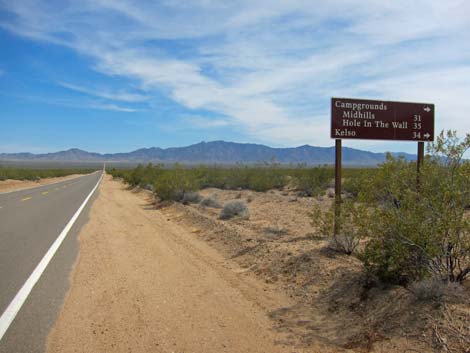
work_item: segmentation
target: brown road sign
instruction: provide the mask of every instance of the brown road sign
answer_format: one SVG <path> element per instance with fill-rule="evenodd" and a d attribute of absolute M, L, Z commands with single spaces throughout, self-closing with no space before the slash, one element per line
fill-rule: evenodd
<path fill-rule="evenodd" d="M 332 98 L 331 105 L 331 138 L 338 139 L 367 139 L 390 140 L 421 141 L 434 141 L 434 104 L 422 103 L 414 103 L 370 100 L 343 98 Z"/>

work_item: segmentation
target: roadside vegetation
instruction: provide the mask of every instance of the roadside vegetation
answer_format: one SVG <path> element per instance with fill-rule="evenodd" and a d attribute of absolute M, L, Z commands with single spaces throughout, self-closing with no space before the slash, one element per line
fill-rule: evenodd
<path fill-rule="evenodd" d="M 54 169 L 26 169 L 22 168 L 2 167 L 0 165 L 0 182 L 8 179 L 36 181 L 44 178 L 61 177 L 76 174 L 85 174 L 92 173 L 95 169 Z"/>
<path fill-rule="evenodd" d="M 348 254 L 356 254 L 362 261 L 366 270 L 386 283 L 405 285 L 435 276 L 445 281 L 460 283 L 470 276 L 470 219 L 466 210 L 470 204 L 470 163 L 462 157 L 470 147 L 470 135 L 460 142 L 455 132 L 442 132 L 434 143 L 428 145 L 428 152 L 422 167 L 419 187 L 417 183 L 416 163 L 388 155 L 386 161 L 376 169 L 345 169 L 343 183 L 345 194 L 339 221 L 341 231 L 334 235 L 334 205 L 328 211 L 316 206 L 312 214 L 312 222 L 317 232 L 330 238 L 329 244 L 332 249 Z M 288 168 L 272 163 L 263 165 L 230 167 L 204 166 L 186 168 L 178 164 L 168 168 L 161 165 L 140 165 L 133 169 L 110 169 L 110 173 L 134 187 L 139 186 L 153 191 L 161 201 L 171 200 L 186 203 L 199 203 L 203 199 L 196 193 L 203 188 L 216 188 L 228 190 L 240 190 L 245 189 L 262 192 L 274 189 L 286 189 L 295 190 L 298 196 L 321 196 L 331 184 L 334 170 L 329 166 L 313 167 L 300 166 Z"/>
<path fill-rule="evenodd" d="M 178 201 L 165 208 L 169 214 L 186 215 L 179 222 L 186 222 L 199 237 L 215 243 L 245 268 L 251 269 L 269 283 L 278 283 L 297 299 L 302 310 L 273 313 L 273 318 L 279 318 L 280 325 L 297 331 L 300 337 L 315 339 L 322 335 L 329 338 L 332 331 L 322 329 L 327 326 L 337 334 L 334 343 L 344 348 L 357 348 L 361 351 L 369 351 L 375 342 L 403 344 L 391 352 L 406 351 L 407 343 L 400 342 L 401 336 L 410 339 L 410 345 L 424 344 L 422 351 L 468 352 L 468 293 L 470 273 L 470 162 L 463 157 L 470 148 L 470 134 L 460 141 L 454 131 L 439 134 L 435 143 L 428 144 L 418 186 L 416 163 L 389 155 L 384 163 L 373 169 L 343 169 L 343 197 L 338 234 L 334 234 L 333 169 L 327 166 L 312 168 L 302 166 L 287 168 L 274 164 L 228 167 L 203 166 L 188 168 L 178 165 L 169 168 L 162 165 L 148 165 L 126 170 L 109 170 L 114 177 L 121 178 L 130 185 L 150 189 L 159 199 Z M 308 320 L 311 330 L 299 324 Z"/>
<path fill-rule="evenodd" d="M 340 222 L 341 230 L 337 235 L 333 234 L 334 209 L 324 212 L 318 208 L 314 210 L 313 221 L 320 231 L 329 235 L 336 250 L 349 254 L 353 253 L 362 241 L 364 245 L 357 254 L 363 262 L 366 270 L 375 275 L 383 282 L 394 284 L 406 284 L 434 277 L 444 281 L 461 283 L 470 276 L 470 218 L 466 210 L 470 204 L 470 163 L 462 157 L 470 148 L 470 134 L 460 143 L 454 131 L 439 135 L 436 142 L 428 146 L 428 154 L 422 166 L 419 186 L 417 182 L 416 164 L 389 155 L 386 161 L 372 174 L 360 174 L 348 182 L 353 198 L 344 202 Z"/>
<path fill-rule="evenodd" d="M 232 167 L 210 166 L 184 167 L 178 164 L 168 167 L 150 164 L 140 165 L 133 169 L 113 169 L 106 171 L 116 178 L 122 178 L 124 182 L 134 187 L 140 187 L 154 191 L 157 197 L 162 200 L 182 201 L 185 194 L 212 187 L 227 190 L 239 190 L 244 189 L 262 192 L 274 189 L 290 188 L 297 191 L 299 196 L 318 196 L 326 190 L 333 180 L 334 170 L 329 166 L 308 167 L 303 165 L 292 167 L 284 167 L 277 164 L 267 164 L 252 166 L 241 165 Z M 343 172 L 347 178 L 355 178 L 364 173 L 371 172 L 373 169 L 360 169 L 348 168 Z"/>

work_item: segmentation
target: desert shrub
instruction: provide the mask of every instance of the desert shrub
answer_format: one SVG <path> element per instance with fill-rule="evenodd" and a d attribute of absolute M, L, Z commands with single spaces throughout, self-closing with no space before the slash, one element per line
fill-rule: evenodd
<path fill-rule="evenodd" d="M 144 169 L 143 165 L 140 164 L 128 174 L 125 177 L 125 181 L 132 186 L 138 186 L 142 181 L 144 173 Z"/>
<path fill-rule="evenodd" d="M 220 213 L 219 218 L 225 220 L 232 218 L 236 216 L 242 218 L 249 218 L 249 212 L 246 203 L 240 200 L 231 200 L 224 204 L 222 211 Z"/>
<path fill-rule="evenodd" d="M 123 177 L 126 182 L 132 186 L 137 186 L 144 187 L 148 185 L 152 185 L 153 187 L 154 182 L 161 174 L 165 172 L 161 165 L 154 166 L 152 163 L 148 163 L 145 167 L 141 163 L 134 169 L 123 174 Z"/>
<path fill-rule="evenodd" d="M 222 207 L 218 201 L 217 196 L 216 194 L 212 194 L 207 197 L 203 198 L 200 202 L 200 206 L 207 207 L 217 208 L 221 208 Z"/>
<path fill-rule="evenodd" d="M 319 194 L 327 188 L 329 183 L 333 177 L 333 169 L 325 166 L 324 167 L 304 168 L 299 168 L 291 174 L 293 174 L 292 184 L 299 193 L 300 196 L 314 196 Z"/>
<path fill-rule="evenodd" d="M 345 179 L 342 184 L 342 190 L 354 198 L 357 198 L 363 187 L 365 180 L 371 177 L 375 170 L 369 169 L 357 169 L 355 170 L 349 170 L 346 174 Z"/>
<path fill-rule="evenodd" d="M 470 169 L 468 161 L 461 159 L 470 146 L 470 134 L 460 143 L 455 132 L 442 133 L 438 137 L 436 142 L 428 146 L 429 155 L 424 161 L 419 189 L 416 182 L 416 165 L 401 158 L 387 157 L 387 161 L 381 166 L 359 194 L 359 198 L 370 205 L 369 217 L 370 221 L 369 231 L 370 239 L 360 257 L 368 270 L 373 272 L 384 281 L 394 283 L 405 283 L 421 280 L 431 275 L 442 276 L 453 282 L 462 282 L 470 272 L 470 218 L 465 215 L 465 207 L 470 199 Z"/>
<path fill-rule="evenodd" d="M 308 168 L 302 165 L 286 168 L 274 163 L 267 163 L 249 166 L 239 165 L 231 167 L 203 166 L 184 168 L 177 164 L 171 167 L 166 167 L 162 165 L 154 165 L 150 163 L 145 166 L 140 163 L 135 169 L 119 169 L 113 168 L 108 171 L 114 178 L 121 178 L 129 185 L 143 187 L 147 185 L 154 185 L 159 178 L 166 180 L 178 170 L 178 178 L 184 178 L 200 189 L 211 187 L 234 190 L 247 189 L 263 192 L 272 189 L 280 189 L 285 187 L 291 180 L 305 196 L 313 195 L 325 188 L 332 176 L 332 169 L 325 167 Z M 164 189 L 173 184 L 176 188 L 179 183 L 169 183 L 165 181 Z M 172 190 L 173 194 L 182 196 L 180 190 Z M 160 194 L 164 195 L 169 194 L 169 190 L 160 190 Z"/>
<path fill-rule="evenodd" d="M 327 236 L 329 239 L 329 247 L 336 251 L 350 255 L 354 252 L 367 233 L 369 220 L 367 208 L 363 204 L 354 203 L 349 200 L 342 202 L 341 213 L 339 219 L 339 233 L 335 234 L 334 229 L 335 209 L 333 204 L 327 211 L 322 211 L 320 206 L 315 206 L 311 215 L 312 225 L 316 227 L 316 236 Z"/>
<path fill-rule="evenodd" d="M 107 173 L 111 175 L 113 178 L 114 179 L 120 179 L 125 181 L 129 173 L 130 175 L 130 169 L 117 168 L 113 167 L 113 168 L 107 170 Z"/>
<path fill-rule="evenodd" d="M 249 189 L 257 191 L 266 191 L 272 189 L 283 187 L 287 182 L 288 169 L 281 168 L 277 163 L 266 163 L 265 164 L 252 166 L 246 166 L 240 165 L 235 167 L 206 169 L 205 172 L 209 174 L 204 174 L 205 187 L 216 187 L 235 190 L 240 189 Z"/>
<path fill-rule="evenodd" d="M 328 239 L 328 247 L 333 250 L 339 252 L 349 255 L 353 253 L 356 249 L 360 241 L 360 237 L 356 237 L 355 234 L 348 234 L 340 233 L 333 236 Z"/>
<path fill-rule="evenodd" d="M 196 192 L 185 192 L 183 195 L 181 202 L 186 204 L 191 203 L 199 203 L 202 199 L 202 197 Z"/>
<path fill-rule="evenodd" d="M 143 189 L 151 191 L 154 191 L 154 185 L 150 184 L 146 184 L 142 186 Z"/>
<path fill-rule="evenodd" d="M 413 294 L 417 300 L 422 301 L 441 301 L 445 294 L 447 287 L 447 283 L 441 279 L 436 277 L 431 277 L 412 283 L 408 288 Z"/>
<path fill-rule="evenodd" d="M 167 170 L 161 173 L 155 178 L 154 185 L 155 194 L 163 201 L 167 200 L 182 201 L 185 194 L 190 192 L 194 192 L 200 188 L 199 181 L 191 176 L 191 174 L 179 166 L 175 166 L 175 168 Z"/>
<path fill-rule="evenodd" d="M 285 171 L 281 170 L 278 165 L 272 164 L 250 170 L 251 172 L 248 177 L 248 188 L 255 191 L 260 191 L 260 192 L 278 188 L 282 188 L 287 183 L 286 179 L 286 175 Z"/>

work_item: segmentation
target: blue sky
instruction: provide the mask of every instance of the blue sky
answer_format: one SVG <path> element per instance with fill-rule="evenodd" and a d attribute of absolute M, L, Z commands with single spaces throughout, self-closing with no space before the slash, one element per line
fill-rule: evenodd
<path fill-rule="evenodd" d="M 0 0 L 0 152 L 49 152 L 75 147 L 98 152 L 119 152 L 154 146 L 165 147 L 187 145 L 201 141 L 220 140 L 261 143 L 273 146 L 334 145 L 329 136 L 329 105 L 331 96 L 426 102 L 436 103 L 436 130 L 455 129 L 462 136 L 470 130 L 470 1 L 352 1 L 256 1 L 166 0 L 162 1 L 100 0 L 64 1 Z M 343 145 L 375 151 L 397 151 L 416 152 L 416 143 L 345 140 Z"/>

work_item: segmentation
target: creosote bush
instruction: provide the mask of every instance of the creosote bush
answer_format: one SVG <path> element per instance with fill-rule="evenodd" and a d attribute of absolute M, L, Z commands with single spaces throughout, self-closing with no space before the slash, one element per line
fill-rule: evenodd
<path fill-rule="evenodd" d="M 263 192 L 273 189 L 281 189 L 287 186 L 292 186 L 300 193 L 305 196 L 315 195 L 325 190 L 333 175 L 333 169 L 329 167 L 308 167 L 304 165 L 293 167 L 282 166 L 276 163 L 267 163 L 256 165 L 240 165 L 227 167 L 215 166 L 184 167 L 178 164 L 173 166 L 153 165 L 149 162 L 148 166 L 140 165 L 133 169 L 119 169 L 113 168 L 108 172 L 116 178 L 122 178 L 128 185 L 143 187 L 151 185 L 157 197 L 163 200 L 172 200 L 181 201 L 184 193 L 211 187 L 230 190 L 237 190 L 246 189 Z M 349 175 L 349 169 L 345 169 L 345 175 Z"/>
<path fill-rule="evenodd" d="M 223 208 L 220 213 L 219 218 L 223 220 L 225 220 L 230 219 L 234 217 L 238 217 L 246 219 L 249 218 L 249 213 L 248 208 L 245 202 L 240 200 L 231 200 L 224 204 Z"/>
<path fill-rule="evenodd" d="M 358 168 L 356 169 L 349 169 L 346 177 L 342 184 L 342 189 L 344 193 L 355 199 L 359 196 L 359 194 L 362 189 L 363 183 L 365 179 L 373 177 L 376 171 L 375 169 Z"/>
<path fill-rule="evenodd" d="M 334 235 L 334 217 L 335 213 L 334 204 L 324 213 L 319 206 L 315 206 L 311 214 L 312 224 L 316 229 L 316 236 L 329 236 L 329 247 L 336 251 L 350 255 L 354 252 L 365 235 L 369 220 L 366 207 L 361 204 L 356 204 L 349 200 L 347 200 L 342 203 L 340 218 L 339 217 L 340 231 L 338 234 Z"/>
<path fill-rule="evenodd" d="M 185 172 L 183 168 L 178 166 L 173 169 L 171 169 L 159 174 L 154 181 L 154 186 L 155 194 L 163 201 L 167 200 L 180 201 L 184 201 L 184 195 L 195 191 L 199 189 L 199 185 L 197 179 L 193 178 Z"/>
<path fill-rule="evenodd" d="M 354 198 L 343 202 L 339 221 L 340 231 L 336 237 L 333 233 L 334 209 L 322 213 L 319 208 L 315 208 L 312 214 L 312 221 L 320 233 L 331 236 L 330 246 L 345 253 L 352 253 L 363 238 L 365 243 L 364 249 L 358 254 L 368 272 L 375 275 L 384 282 L 404 285 L 435 276 L 450 282 L 460 283 L 470 276 L 470 215 L 466 209 L 470 203 L 470 162 L 462 157 L 470 148 L 470 133 L 461 142 L 457 137 L 456 132 L 449 131 L 438 136 L 436 142 L 428 145 L 428 154 L 421 168 L 420 184 L 417 186 L 416 162 L 410 162 L 402 158 L 394 158 L 389 154 L 386 161 L 372 173 L 359 172 L 348 187 Z"/>
<path fill-rule="evenodd" d="M 360 257 L 366 268 L 385 282 L 403 284 L 424 279 L 431 276 L 443 277 L 451 282 L 462 282 L 470 274 L 470 218 L 464 211 L 470 200 L 470 165 L 468 161 L 463 160 L 463 155 L 470 147 L 470 134 L 460 143 L 455 132 L 450 131 L 445 135 L 443 131 L 437 138 L 436 142 L 428 146 L 428 154 L 421 169 L 420 185 L 418 189 L 416 181 L 416 164 L 400 158 L 387 157 L 387 161 L 379 167 L 373 177 L 362 181 L 362 188 L 357 199 L 368 205 L 369 227 L 364 231 L 369 240 Z"/>
<path fill-rule="evenodd" d="M 304 166 L 304 169 L 300 168 L 293 175 L 293 184 L 298 192 L 300 196 L 315 196 L 321 193 L 327 188 L 329 183 L 333 177 L 333 169 L 326 166 L 322 166 L 324 167 L 306 168 Z"/>

